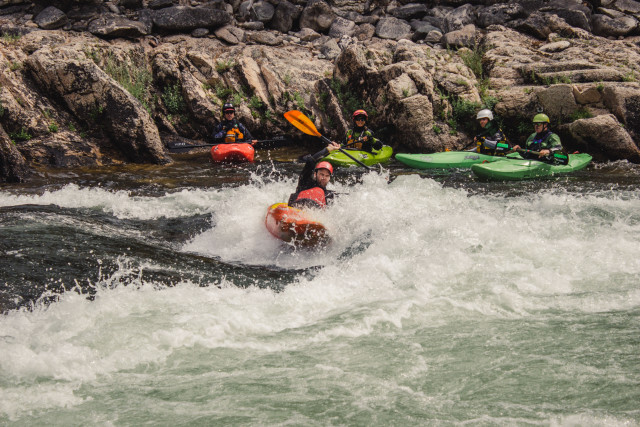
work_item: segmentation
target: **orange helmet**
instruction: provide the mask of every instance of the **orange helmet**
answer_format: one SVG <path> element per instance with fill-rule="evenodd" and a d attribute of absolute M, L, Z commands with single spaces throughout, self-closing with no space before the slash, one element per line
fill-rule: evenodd
<path fill-rule="evenodd" d="M 364 116 L 366 121 L 368 119 L 368 115 L 366 111 L 362 109 L 359 109 L 354 112 L 352 116 L 352 120 L 355 121 L 356 117 L 360 116 Z"/>
<path fill-rule="evenodd" d="M 330 173 L 332 176 L 333 172 L 333 167 L 330 162 L 325 161 L 321 161 L 315 166 L 314 170 L 323 169 L 327 169 Z"/>

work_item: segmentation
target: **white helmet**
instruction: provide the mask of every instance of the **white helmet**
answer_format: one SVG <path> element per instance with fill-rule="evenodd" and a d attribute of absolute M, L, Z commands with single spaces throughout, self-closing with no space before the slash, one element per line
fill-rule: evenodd
<path fill-rule="evenodd" d="M 480 110 L 477 114 L 476 120 L 478 120 L 482 118 L 488 118 L 490 121 L 493 120 L 493 115 L 491 111 L 492 110 L 486 109 L 482 109 L 484 110 Z"/>

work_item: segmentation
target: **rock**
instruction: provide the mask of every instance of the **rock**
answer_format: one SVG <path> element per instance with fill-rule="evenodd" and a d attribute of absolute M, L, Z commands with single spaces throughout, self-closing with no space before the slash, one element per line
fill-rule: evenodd
<path fill-rule="evenodd" d="M 53 6 L 49 6 L 43 10 L 34 18 L 34 22 L 41 28 L 45 30 L 51 30 L 56 29 L 62 27 L 67 23 L 68 19 L 67 15 L 59 9 Z"/>
<path fill-rule="evenodd" d="M 271 28 L 286 34 L 291 30 L 302 12 L 302 7 L 293 4 L 288 1 L 282 0 L 277 6 L 269 26 Z"/>
<path fill-rule="evenodd" d="M 640 14 L 640 2 L 633 0 L 617 0 L 613 2 L 613 7 L 618 10 L 626 14 Z"/>
<path fill-rule="evenodd" d="M 427 35 L 424 40 L 425 42 L 434 44 L 439 43 L 443 40 L 443 35 L 440 31 L 436 30 L 431 30 Z"/>
<path fill-rule="evenodd" d="M 356 26 L 355 22 L 339 17 L 338 16 L 331 26 L 328 34 L 330 37 L 339 39 L 345 36 L 351 36 L 354 34 Z"/>
<path fill-rule="evenodd" d="M 639 27 L 639 21 L 632 16 L 623 16 L 614 18 L 601 14 L 595 14 L 592 21 L 593 25 L 593 33 L 605 37 L 624 37 L 636 31 Z"/>
<path fill-rule="evenodd" d="M 320 33 L 324 33 L 328 31 L 336 17 L 335 13 L 327 3 L 321 0 L 310 0 L 302 12 L 299 21 L 300 28 L 309 28 Z"/>
<path fill-rule="evenodd" d="M 475 11 L 475 7 L 469 4 L 466 4 L 449 12 L 445 15 L 444 22 L 444 28 L 445 32 L 449 32 L 461 30 L 467 26 L 475 23 L 474 16 Z"/>
<path fill-rule="evenodd" d="M 575 148 L 588 152 L 600 160 L 617 160 L 626 159 L 634 163 L 640 163 L 640 151 L 629 134 L 625 130 L 613 114 L 607 114 L 585 119 L 580 119 L 561 127 L 560 131 L 568 133 L 573 142 L 570 151 Z"/>
<path fill-rule="evenodd" d="M 282 38 L 269 31 L 259 31 L 255 32 L 247 33 L 246 38 L 247 41 L 259 44 L 271 46 L 276 46 L 282 44 Z"/>
<path fill-rule="evenodd" d="M 219 39 L 224 41 L 229 44 L 234 45 L 244 42 L 245 38 L 245 33 L 243 30 L 233 26 L 228 25 L 215 30 L 214 35 Z"/>
<path fill-rule="evenodd" d="M 370 40 L 375 34 L 375 26 L 369 23 L 365 23 L 358 26 L 355 30 L 353 35 L 357 40 L 361 41 Z"/>
<path fill-rule="evenodd" d="M 174 6 L 151 11 L 151 18 L 155 27 L 160 31 L 179 32 L 189 32 L 199 28 L 205 28 L 214 29 L 229 23 L 232 18 L 230 14 L 225 11 L 203 7 L 177 6 Z"/>
<path fill-rule="evenodd" d="M 546 44 L 540 47 L 538 50 L 544 52 L 550 53 L 563 51 L 571 46 L 570 42 L 566 41 L 560 41 L 558 42 L 557 42 Z"/>
<path fill-rule="evenodd" d="M 428 5 L 421 3 L 409 3 L 391 10 L 390 12 L 392 16 L 402 20 L 418 19 L 422 17 L 427 14 L 428 10 Z"/>
<path fill-rule="evenodd" d="M 324 55 L 326 59 L 331 60 L 335 59 L 341 52 L 340 46 L 338 44 L 335 39 L 331 39 L 327 41 L 327 42 L 320 46 L 320 52 Z"/>
<path fill-rule="evenodd" d="M 173 6 L 174 4 L 173 0 L 150 0 L 147 6 L 151 9 L 160 9 Z"/>
<path fill-rule="evenodd" d="M 189 71 L 183 70 L 180 75 L 181 89 L 181 93 L 187 109 L 192 117 L 194 118 L 196 129 L 201 135 L 207 135 L 217 123 L 213 116 L 218 112 L 218 107 L 213 104 L 205 91 L 201 82 Z"/>
<path fill-rule="evenodd" d="M 557 121 L 563 118 L 567 118 L 577 110 L 578 106 L 573 95 L 573 86 L 566 84 L 557 84 L 536 92 L 539 104 L 543 110 L 552 120 Z"/>
<path fill-rule="evenodd" d="M 581 90 L 576 86 L 573 86 L 573 95 L 576 102 L 581 105 L 594 104 L 598 104 L 602 102 L 603 94 L 604 89 L 598 89 L 597 87 L 593 86 L 588 87 Z"/>
<path fill-rule="evenodd" d="M 265 1 L 260 1 L 253 3 L 251 10 L 251 19 L 258 21 L 265 23 L 269 22 L 273 17 L 275 12 L 275 8 L 272 4 Z"/>
<path fill-rule="evenodd" d="M 238 27 L 244 29 L 244 30 L 255 31 L 261 31 L 265 29 L 265 26 L 263 22 L 257 21 L 254 21 L 250 22 L 246 22 L 238 24 Z"/>
<path fill-rule="evenodd" d="M 133 162 L 167 163 L 171 161 L 165 156 L 157 128 L 141 103 L 97 66 L 93 61 L 86 59 L 81 47 L 64 46 L 55 49 L 44 47 L 33 53 L 25 63 L 25 67 L 37 83 L 45 92 L 58 99 L 81 121 L 103 127 L 115 145 Z"/>
<path fill-rule="evenodd" d="M 119 6 L 130 9 L 134 9 L 141 8 L 142 6 L 142 0 L 119 0 L 118 3 Z"/>
<path fill-rule="evenodd" d="M 1 124 L 0 127 L 0 181 L 12 183 L 24 181 L 27 175 L 28 168 L 25 159 L 5 131 Z"/>
<path fill-rule="evenodd" d="M 297 37 L 302 41 L 309 42 L 314 41 L 320 38 L 322 35 L 313 30 L 309 28 L 304 28 L 299 31 L 299 32 L 293 34 Z"/>
<path fill-rule="evenodd" d="M 472 48 L 477 44 L 476 39 L 476 28 L 474 24 L 470 24 L 457 31 L 453 31 L 449 32 L 444 35 L 443 41 L 445 45 L 457 48 L 463 47 L 467 47 Z"/>
<path fill-rule="evenodd" d="M 135 38 L 149 34 L 151 30 L 150 26 L 146 25 L 142 22 L 136 21 L 132 21 L 119 15 L 109 14 L 104 14 L 93 20 L 89 24 L 87 29 L 91 33 L 95 35 L 107 38 L 111 38 L 126 37 Z"/>
<path fill-rule="evenodd" d="M 203 28 L 199 28 L 197 29 L 196 29 L 191 32 L 191 36 L 195 38 L 200 38 L 205 37 L 210 34 L 210 33 L 209 29 Z"/>
<path fill-rule="evenodd" d="M 406 22 L 393 17 L 379 19 L 375 29 L 375 35 L 383 39 L 399 40 L 404 39 L 411 39 L 411 26 Z"/>
<path fill-rule="evenodd" d="M 625 125 L 628 132 L 638 141 L 640 141 L 640 86 L 636 83 L 629 83 L 622 85 L 606 85 L 603 91 L 603 102 L 606 107 L 610 111 Z"/>
<path fill-rule="evenodd" d="M 424 95 L 416 95 L 404 98 L 395 103 L 389 105 L 386 112 L 394 118 L 394 125 L 398 131 L 396 137 L 398 143 L 408 147 L 416 148 L 428 152 L 433 152 L 442 151 L 444 148 L 438 139 L 434 137 L 432 130 L 433 122 L 433 112 L 430 99 Z"/>
<path fill-rule="evenodd" d="M 591 31 L 591 13 L 590 9 L 579 1 L 571 0 L 555 0 L 540 9 L 541 12 L 550 12 L 565 20 L 567 24 L 587 31 Z"/>
<path fill-rule="evenodd" d="M 507 4 L 497 4 L 484 8 L 479 9 L 478 12 L 477 25 L 481 28 L 486 28 L 492 25 L 504 25 L 511 20 L 525 18 L 526 14 L 524 9 L 520 3 L 509 3 Z"/>

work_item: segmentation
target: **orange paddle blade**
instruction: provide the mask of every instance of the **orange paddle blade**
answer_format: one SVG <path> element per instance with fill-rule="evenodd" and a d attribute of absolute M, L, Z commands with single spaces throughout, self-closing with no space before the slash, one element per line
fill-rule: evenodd
<path fill-rule="evenodd" d="M 301 112 L 297 110 L 292 110 L 285 113 L 284 112 L 284 116 L 290 123 L 303 132 L 309 135 L 320 137 L 322 136 L 313 123 L 308 117 Z"/>

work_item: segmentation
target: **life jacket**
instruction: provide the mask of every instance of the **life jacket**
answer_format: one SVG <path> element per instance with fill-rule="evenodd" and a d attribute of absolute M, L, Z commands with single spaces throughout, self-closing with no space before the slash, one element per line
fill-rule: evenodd
<path fill-rule="evenodd" d="M 546 141 L 552 134 L 552 132 L 548 129 L 542 133 L 537 133 L 527 147 L 527 149 L 534 151 L 540 151 L 542 148 L 542 143 Z"/>
<path fill-rule="evenodd" d="M 476 136 L 477 144 L 477 152 L 479 153 L 491 155 L 505 155 L 509 148 L 506 137 L 500 128 L 491 121 L 489 121 L 483 130 Z"/>
<path fill-rule="evenodd" d="M 239 130 L 238 125 L 239 124 L 235 123 L 233 128 L 227 131 L 225 137 L 225 143 L 235 143 L 235 142 L 243 139 L 243 133 Z"/>
<path fill-rule="evenodd" d="M 346 136 L 346 143 L 350 149 L 361 150 L 363 145 L 362 142 L 363 141 L 355 142 L 364 137 L 370 137 L 367 139 L 372 140 L 372 134 L 368 131 L 366 126 L 364 126 L 359 134 L 356 138 L 357 129 L 348 129 Z"/>
<path fill-rule="evenodd" d="M 315 187 L 305 190 L 299 192 L 296 199 L 295 198 L 294 204 L 299 204 L 295 202 L 301 202 L 301 205 L 303 202 L 310 201 L 314 202 L 320 207 L 326 207 L 326 202 L 325 191 L 320 187 Z"/>

